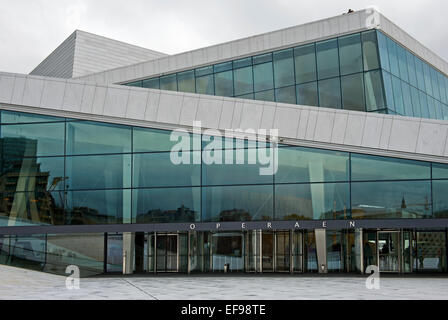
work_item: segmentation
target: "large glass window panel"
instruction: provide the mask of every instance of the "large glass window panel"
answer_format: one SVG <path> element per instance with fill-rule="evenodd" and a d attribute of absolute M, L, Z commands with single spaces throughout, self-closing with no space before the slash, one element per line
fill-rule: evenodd
<path fill-rule="evenodd" d="M 432 166 L 432 178 L 435 179 L 448 179 L 448 166 L 447 164 L 433 163 Z"/>
<path fill-rule="evenodd" d="M 316 43 L 317 58 L 317 62 L 318 78 L 323 79 L 334 77 L 339 75 L 339 64 L 338 43 L 337 39 L 328 40 L 326 41 Z"/>
<path fill-rule="evenodd" d="M 233 74 L 232 70 L 228 71 L 222 72 L 214 74 L 215 80 L 214 78 L 215 86 L 215 95 L 220 96 L 232 97 L 233 95 Z"/>
<path fill-rule="evenodd" d="M 216 150 L 211 153 L 207 151 L 203 151 L 203 158 L 205 163 L 202 164 L 202 178 L 203 184 L 208 185 L 248 184 L 265 184 L 272 183 L 273 179 L 272 175 L 260 175 L 260 169 L 269 165 L 260 165 L 259 160 L 259 153 L 262 153 L 267 156 L 272 156 L 273 149 L 241 149 L 235 150 L 231 149 L 227 150 Z M 211 163 L 217 158 L 222 159 L 220 164 Z"/>
<path fill-rule="evenodd" d="M 160 82 L 158 77 L 156 78 L 144 80 L 142 82 L 142 87 L 145 88 L 159 89 L 160 87 Z"/>
<path fill-rule="evenodd" d="M 253 57 L 253 64 L 259 64 L 267 62 L 271 62 L 272 60 L 272 53 L 268 53 L 259 55 Z"/>
<path fill-rule="evenodd" d="M 160 77 L 160 89 L 163 90 L 168 90 L 177 91 L 177 78 L 176 74 L 171 74 L 173 75 L 168 75 Z"/>
<path fill-rule="evenodd" d="M 428 108 L 429 114 L 429 118 L 433 119 L 437 119 L 436 112 L 435 100 L 431 96 L 427 96 Z"/>
<path fill-rule="evenodd" d="M 189 92 L 194 93 L 195 91 L 195 79 L 194 70 L 192 70 L 183 72 L 177 74 L 178 87 L 178 91 L 185 92 Z"/>
<path fill-rule="evenodd" d="M 318 106 L 318 97 L 317 82 L 312 82 L 308 83 L 302 84 L 296 86 L 297 94 L 297 104 L 302 105 L 314 106 Z"/>
<path fill-rule="evenodd" d="M 416 87 L 418 86 L 417 79 L 416 71 L 415 60 L 414 55 L 410 52 L 406 50 L 406 54 L 407 62 L 409 77 L 409 81 L 412 86 Z"/>
<path fill-rule="evenodd" d="M 323 107 L 339 109 L 341 108 L 341 97 L 340 78 L 338 77 L 336 78 L 319 81 L 318 85 L 319 91 L 319 103 L 320 107 Z"/>
<path fill-rule="evenodd" d="M 94 189 L 131 188 L 131 155 L 127 154 L 128 155 L 113 155 L 91 156 L 75 156 L 66 158 L 66 186 L 68 190 Z"/>
<path fill-rule="evenodd" d="M 64 133 L 65 123 L 42 123 L 26 124 L 2 125 L 0 129 L 1 145 L 2 154 L 15 157 L 34 157 L 39 156 L 64 155 Z"/>
<path fill-rule="evenodd" d="M 253 79 L 252 66 L 248 66 L 250 67 L 246 67 L 234 70 L 234 92 L 236 96 L 238 96 L 246 94 L 253 92 Z"/>
<path fill-rule="evenodd" d="M 423 90 L 421 91 L 426 91 L 425 81 L 424 77 L 423 68 L 423 61 L 417 57 L 415 55 L 415 64 L 417 77 L 417 81 L 418 89 Z"/>
<path fill-rule="evenodd" d="M 300 184 L 278 185 L 275 188 L 275 220 L 307 220 L 338 219 L 346 219 L 350 218 L 349 193 L 349 183 L 317 183 L 315 184 Z"/>
<path fill-rule="evenodd" d="M 445 84 L 445 80 L 444 76 L 440 73 L 437 74 L 438 80 L 439 88 L 441 99 L 440 99 L 442 103 L 447 104 L 448 102 L 448 98 L 446 93 Z"/>
<path fill-rule="evenodd" d="M 431 77 L 431 81 L 433 92 L 433 97 L 438 100 L 440 100 L 440 93 L 439 89 L 437 71 L 433 68 L 431 66 L 430 71 Z"/>
<path fill-rule="evenodd" d="M 185 186 L 200 185 L 201 174 L 200 171 L 201 164 L 193 164 L 193 152 L 184 152 L 178 156 L 186 159 L 185 163 L 174 165 L 169 156 L 173 155 L 169 152 L 165 153 L 134 154 L 133 159 L 133 187 L 153 187 L 176 186 Z M 195 157 L 200 159 L 200 152 L 197 150 Z"/>
<path fill-rule="evenodd" d="M 418 161 L 384 157 L 356 154 L 352 154 L 351 159 L 351 177 L 352 181 L 379 180 L 400 180 L 423 179 L 430 179 L 430 164 L 426 162 L 422 162 Z"/>
<path fill-rule="evenodd" d="M 213 66 L 207 66 L 203 67 L 195 69 L 195 75 L 196 77 L 200 77 L 206 75 L 208 75 L 213 73 Z"/>
<path fill-rule="evenodd" d="M 433 96 L 433 91 L 431 77 L 431 68 L 427 63 L 423 62 L 423 72 L 426 90 L 426 93 L 431 96 Z"/>
<path fill-rule="evenodd" d="M 438 181 L 433 181 L 432 184 L 433 196 L 434 214 L 434 218 L 448 218 L 448 196 L 447 198 L 448 190 L 448 180 L 440 180 Z"/>
<path fill-rule="evenodd" d="M 320 182 L 348 181 L 348 168 L 349 162 L 348 153 L 332 151 L 298 147 L 282 147 L 278 149 L 278 170 L 275 176 L 275 183 Z"/>
<path fill-rule="evenodd" d="M 131 209 L 131 190 L 90 190 L 88 191 L 71 191 L 67 192 L 67 200 L 66 219 L 65 224 L 70 225 L 101 224 L 111 224 L 130 223 Z"/>
<path fill-rule="evenodd" d="M 383 76 L 384 85 L 386 100 L 386 105 L 390 110 L 395 111 L 395 106 L 393 90 L 392 81 L 392 77 L 390 73 L 384 71 L 382 72 Z"/>
<path fill-rule="evenodd" d="M 288 49 L 280 51 L 273 53 L 274 69 L 274 82 L 276 88 L 293 85 L 295 81 L 294 76 L 294 68 L 293 53 L 293 49 Z"/>
<path fill-rule="evenodd" d="M 412 103 L 410 86 L 405 82 L 402 82 L 403 106 L 404 104 L 404 115 L 412 117 L 414 116 L 413 111 L 413 107 Z"/>
<path fill-rule="evenodd" d="M 296 79 L 296 83 L 302 83 L 311 81 L 315 81 L 317 79 L 316 64 L 315 44 L 311 44 L 307 45 L 294 48 L 295 70 Z"/>
<path fill-rule="evenodd" d="M 57 190 L 64 190 L 64 157 L 34 158 L 11 158 L 3 156 L 0 160 L 0 192 L 31 191 L 37 191 L 41 192 Z"/>
<path fill-rule="evenodd" d="M 340 69 L 341 75 L 351 74 L 361 72 L 363 71 L 363 63 L 361 43 L 361 34 L 355 34 L 353 35 L 345 36 L 339 38 Z"/>
<path fill-rule="evenodd" d="M 273 185 L 259 185 L 257 186 L 237 186 L 215 187 L 209 187 L 203 188 L 202 202 L 203 204 L 203 222 L 216 221 L 241 221 L 272 220 L 273 216 Z"/>
<path fill-rule="evenodd" d="M 131 127 L 96 122 L 80 121 L 74 121 L 72 122 L 67 122 L 67 136 L 66 149 L 67 155 L 82 154 L 120 153 L 131 152 Z"/>
<path fill-rule="evenodd" d="M 250 57 L 241 59 L 238 60 L 234 60 L 233 63 L 233 67 L 234 69 L 241 68 L 249 66 L 253 65 L 252 64 L 252 58 Z"/>
<path fill-rule="evenodd" d="M 413 109 L 413 113 L 415 117 L 421 117 L 421 109 L 420 104 L 419 91 L 415 87 L 411 87 L 411 96 Z"/>
<path fill-rule="evenodd" d="M 296 90 L 295 86 L 289 86 L 291 87 L 286 87 L 275 89 L 275 93 L 276 101 L 279 102 L 283 103 L 296 104 Z"/>
<path fill-rule="evenodd" d="M 352 215 L 352 219 L 392 219 L 403 218 L 407 219 L 416 218 L 427 218 L 431 216 L 431 181 L 427 181 L 369 182 L 351 183 Z"/>
<path fill-rule="evenodd" d="M 390 72 L 389 55 L 387 45 L 387 37 L 381 32 L 377 31 L 377 35 L 379 51 L 380 55 L 381 67 L 385 70 Z"/>
<path fill-rule="evenodd" d="M 254 80 L 254 88 L 255 92 L 260 91 L 271 89 L 273 88 L 273 75 L 272 62 L 268 62 L 268 63 L 259 64 L 254 66 L 253 68 Z"/>
<path fill-rule="evenodd" d="M 45 235 L 40 235 L 37 234 L 33 235 L 15 235 L 9 236 L 9 240 L 6 245 L 8 246 L 10 255 L 6 262 L 7 265 L 39 271 L 43 271 L 45 267 L 47 256 L 45 251 L 46 247 L 46 239 Z"/>
<path fill-rule="evenodd" d="M 365 101 L 364 90 L 363 73 L 360 73 L 341 77 L 342 101 L 343 109 L 361 111 L 365 111 Z"/>
<path fill-rule="evenodd" d="M 378 56 L 377 39 L 376 34 L 378 33 L 374 30 L 370 31 L 364 32 L 362 34 L 363 54 L 364 66 L 364 70 L 367 71 L 380 68 L 380 65 Z"/>
<path fill-rule="evenodd" d="M 56 117 L 40 115 L 36 114 L 11 111 L 4 110 L 0 110 L 0 123 L 5 124 L 25 123 L 46 122 L 52 122 L 65 121 L 65 118 Z"/>
<path fill-rule="evenodd" d="M 420 91 L 419 90 L 420 102 L 421 114 L 422 118 L 430 118 L 428 103 L 427 96 L 424 92 Z"/>
<path fill-rule="evenodd" d="M 196 78 L 196 93 L 203 94 L 214 95 L 214 79 L 213 74 L 212 74 Z"/>
<path fill-rule="evenodd" d="M 267 91 L 256 92 L 254 96 L 255 101 L 256 100 L 265 101 L 275 101 L 274 90 L 265 90 Z"/>
<path fill-rule="evenodd" d="M 441 105 L 440 101 L 434 100 L 435 107 L 436 113 L 436 119 L 441 120 L 443 120 L 443 116 L 442 103 Z"/>
<path fill-rule="evenodd" d="M 396 113 L 400 115 L 404 115 L 404 107 L 403 96 L 402 92 L 401 81 L 400 79 L 396 77 L 392 77 L 392 85 L 394 97 L 394 104 Z"/>
<path fill-rule="evenodd" d="M 170 141 L 171 131 L 136 127 L 135 127 L 133 129 L 133 152 L 143 152 L 166 151 L 171 151 L 176 144 L 180 143 L 184 146 L 183 142 L 185 141 L 185 146 L 189 145 L 191 150 L 197 146 L 197 150 L 201 149 L 200 148 L 200 137 L 189 133 L 180 133 L 172 136 L 178 139 L 174 141 Z M 193 140 L 197 138 L 197 141 Z"/>
<path fill-rule="evenodd" d="M 398 77 L 400 76 L 399 68 L 398 55 L 398 46 L 394 41 L 389 38 L 387 38 L 387 45 L 389 54 L 390 68 L 392 74 Z"/>
<path fill-rule="evenodd" d="M 232 70 L 232 61 L 227 61 L 229 62 L 226 62 L 214 65 L 213 67 L 214 73 L 217 73 L 225 71 Z"/>
<path fill-rule="evenodd" d="M 200 206 L 200 188 L 156 188 L 152 189 L 133 189 L 133 221 L 137 223 L 146 223 L 191 222 L 200 221 L 201 217 Z"/>
<path fill-rule="evenodd" d="M 9 226 L 44 225 L 48 224 L 55 225 L 65 224 L 64 211 L 64 191 L 55 191 L 51 192 L 45 191 L 44 192 L 37 191 L 33 192 L 6 192 L 0 193 L 0 222 L 0 226 Z"/>
<path fill-rule="evenodd" d="M 400 78 L 406 82 L 409 82 L 408 68 L 407 64 L 406 49 L 405 50 L 402 46 L 398 45 L 397 48 L 398 49 L 397 52 L 398 60 L 399 64 Z"/>
<path fill-rule="evenodd" d="M 380 70 L 370 71 L 371 72 L 364 73 L 365 90 L 367 111 L 373 111 L 377 110 L 382 109 L 386 106 L 385 99 L 385 95 L 383 90 L 382 75 Z"/>

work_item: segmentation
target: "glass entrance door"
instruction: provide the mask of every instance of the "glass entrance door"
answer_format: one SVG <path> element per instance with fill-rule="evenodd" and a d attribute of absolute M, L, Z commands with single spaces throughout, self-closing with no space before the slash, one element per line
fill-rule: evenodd
<path fill-rule="evenodd" d="M 290 231 L 280 231 L 275 233 L 276 239 L 276 248 L 275 252 L 276 256 L 275 269 L 276 272 L 290 272 L 290 260 L 291 256 L 290 247 Z"/>
<path fill-rule="evenodd" d="M 377 244 L 378 252 L 378 256 L 379 268 L 380 272 L 400 272 L 400 232 L 384 232 L 380 231 L 382 232 L 378 232 L 378 246 Z"/>
<path fill-rule="evenodd" d="M 178 270 L 178 235 L 176 234 L 157 234 L 156 247 L 157 258 L 156 259 L 157 268 L 157 272 L 177 272 Z"/>

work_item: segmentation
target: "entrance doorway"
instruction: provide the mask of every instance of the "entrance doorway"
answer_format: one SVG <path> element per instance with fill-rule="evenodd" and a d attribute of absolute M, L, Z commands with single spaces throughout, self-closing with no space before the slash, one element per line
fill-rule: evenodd
<path fill-rule="evenodd" d="M 290 272 L 291 254 L 291 239 L 289 231 L 279 231 L 275 232 L 262 232 L 262 272 Z"/>
<path fill-rule="evenodd" d="M 400 261 L 401 257 L 400 250 L 400 232 L 396 231 L 378 231 L 378 237 L 377 252 L 378 256 L 379 270 L 381 272 L 400 272 Z"/>
<path fill-rule="evenodd" d="M 156 243 L 156 258 L 157 272 L 178 272 L 179 261 L 178 246 L 178 234 L 157 234 Z"/>

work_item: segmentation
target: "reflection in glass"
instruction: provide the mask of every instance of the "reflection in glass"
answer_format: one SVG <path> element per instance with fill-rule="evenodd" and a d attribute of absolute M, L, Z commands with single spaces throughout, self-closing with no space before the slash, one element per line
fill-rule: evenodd
<path fill-rule="evenodd" d="M 84 189 L 100 189 L 123 188 L 131 188 L 131 155 L 126 154 L 124 155 L 83 156 L 74 156 L 66 158 L 66 177 L 67 175 L 66 185 L 67 189 L 73 190 Z"/>
<path fill-rule="evenodd" d="M 317 61 L 318 79 L 324 79 L 339 76 L 339 64 L 338 43 L 338 39 L 332 39 L 331 40 L 323 41 L 316 44 L 317 57 Z"/>
<path fill-rule="evenodd" d="M 72 122 L 67 122 L 67 144 L 66 149 L 67 155 L 78 154 L 89 154 L 112 153 L 122 153 L 131 151 L 131 127 L 127 126 L 109 124 L 96 122 L 78 121 L 74 121 Z"/>
<path fill-rule="evenodd" d="M 171 154 L 169 153 L 160 153 L 134 154 L 133 159 L 133 187 L 180 186 L 200 185 L 200 170 L 201 164 L 193 164 L 193 153 L 187 151 L 183 156 L 190 160 L 188 165 L 187 163 L 177 165 L 173 164 L 170 158 Z M 195 152 L 196 157 L 200 156 L 199 152 Z"/>
<path fill-rule="evenodd" d="M 215 81 L 215 95 L 220 96 L 232 97 L 233 95 L 233 74 L 231 70 L 229 71 L 217 73 L 213 76 L 215 76 L 214 83 Z"/>
<path fill-rule="evenodd" d="M 314 106 L 318 106 L 318 99 L 317 82 L 309 82 L 311 83 L 300 84 L 302 85 L 297 85 L 297 104 L 300 105 Z"/>
<path fill-rule="evenodd" d="M 99 224 L 113 224 L 130 223 L 130 214 L 131 194 L 130 190 L 92 190 L 90 191 L 71 191 L 67 192 L 67 211 L 65 224 L 70 225 Z"/>
<path fill-rule="evenodd" d="M 5 192 L 0 194 L 0 226 L 14 226 L 37 225 L 46 225 L 44 224 L 59 225 L 65 223 L 64 216 L 64 195 L 63 191 L 57 191 L 51 192 L 45 191 L 37 192 Z"/>
<path fill-rule="evenodd" d="M 346 219 L 350 218 L 349 193 L 349 187 L 348 183 L 315 183 L 311 184 L 303 184 L 277 185 L 275 191 L 275 220 L 308 220 L 339 219 Z"/>
<path fill-rule="evenodd" d="M 203 222 L 216 221 L 232 221 L 271 220 L 273 216 L 273 186 L 260 186 L 239 186 L 217 187 L 207 187 L 202 189 L 203 191 L 202 199 L 203 203 Z"/>
<path fill-rule="evenodd" d="M 431 218 L 431 185 L 430 181 L 404 181 L 402 182 L 374 182 L 352 183 L 351 187 L 352 211 L 352 219 L 387 219 L 404 218 L 408 219 L 417 218 Z"/>
<path fill-rule="evenodd" d="M 317 79 L 316 72 L 316 63 L 315 44 L 308 44 L 310 45 L 301 46 L 294 49 L 295 69 L 296 79 L 296 83 L 302 83 L 311 81 L 315 81 Z"/>
<path fill-rule="evenodd" d="M 26 124 L 4 125 L 1 126 L 1 133 L 0 137 L 2 153 L 15 157 L 30 157 L 43 156 L 64 155 L 64 133 L 65 123 L 35 123 L 33 124 Z"/>
<path fill-rule="evenodd" d="M 259 64 L 254 66 L 253 68 L 254 82 L 254 90 L 255 92 L 260 91 L 271 89 L 272 89 L 274 85 L 273 82 L 273 71 L 272 62 L 268 62 L 268 63 Z"/>
<path fill-rule="evenodd" d="M 201 214 L 200 209 L 200 188 L 157 188 L 153 189 L 133 189 L 133 220 L 137 223 L 148 223 L 155 222 L 159 223 L 190 222 L 200 221 Z"/>
<path fill-rule="evenodd" d="M 373 111 L 377 110 L 382 109 L 386 106 L 385 99 L 385 94 L 383 91 L 383 85 L 381 77 L 381 71 L 375 70 L 377 71 L 371 71 L 364 74 L 365 83 L 365 87 L 366 103 L 367 111 Z"/>
<path fill-rule="evenodd" d="M 328 108 L 341 109 L 341 96 L 340 77 L 331 79 L 319 81 L 319 106 Z"/>
<path fill-rule="evenodd" d="M 421 162 L 419 161 L 400 159 L 358 154 L 352 154 L 351 161 L 351 167 L 352 171 L 351 176 L 352 180 L 356 181 L 373 180 L 395 180 L 426 179 L 430 179 L 430 164 L 426 162 Z"/>
<path fill-rule="evenodd" d="M 253 79 L 252 66 L 251 66 L 249 67 L 248 67 L 237 69 L 233 71 L 234 81 L 234 90 L 235 96 L 239 96 L 253 92 Z"/>
<path fill-rule="evenodd" d="M 293 85 L 295 81 L 294 76 L 294 72 L 293 49 L 286 49 L 278 52 L 274 52 L 273 56 L 274 66 L 274 82 L 276 88 L 288 86 Z"/>
<path fill-rule="evenodd" d="M 354 34 L 339 38 L 339 43 L 340 65 L 341 75 L 351 74 L 356 73 L 362 72 L 363 67 L 363 63 L 361 46 L 361 34 Z"/>
<path fill-rule="evenodd" d="M 278 170 L 275 176 L 275 183 L 317 182 L 321 182 L 348 181 L 348 153 L 324 150 L 313 149 L 301 147 L 287 147 L 278 149 Z"/>
<path fill-rule="evenodd" d="M 57 190 L 64 190 L 64 157 L 36 158 L 21 158 L 17 159 L 9 158 L 7 154 L 3 154 L 4 157 L 0 158 L 0 191 L 4 192 L 25 191 L 37 191 L 41 192 Z"/>
<path fill-rule="evenodd" d="M 341 77 L 342 101 L 343 109 L 348 110 L 365 111 L 365 100 L 364 91 L 363 74 L 359 73 L 355 74 Z"/>
<path fill-rule="evenodd" d="M 177 74 L 178 88 L 179 91 L 184 92 L 189 92 L 194 93 L 195 91 L 195 83 L 194 70 L 190 70 L 190 71 L 181 72 Z"/>

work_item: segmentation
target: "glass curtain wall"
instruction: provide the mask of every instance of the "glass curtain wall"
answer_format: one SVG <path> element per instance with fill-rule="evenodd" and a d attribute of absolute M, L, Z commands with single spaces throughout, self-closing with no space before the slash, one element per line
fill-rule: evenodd
<path fill-rule="evenodd" d="M 374 111 L 383 110 L 386 106 L 378 54 L 376 30 L 371 30 L 342 37 L 248 57 L 154 78 L 128 83 L 126 85 L 167 90 L 176 90 L 184 92 L 194 92 L 204 94 L 295 104 L 364 111 Z"/>

